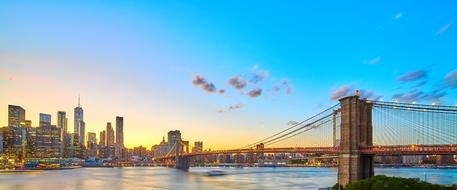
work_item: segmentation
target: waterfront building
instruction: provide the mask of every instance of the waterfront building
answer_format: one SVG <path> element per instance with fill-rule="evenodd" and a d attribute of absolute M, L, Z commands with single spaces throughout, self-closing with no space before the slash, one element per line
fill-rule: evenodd
<path fill-rule="evenodd" d="M 116 119 L 116 136 L 115 134 L 116 142 L 116 148 L 115 153 L 116 157 L 121 158 L 122 158 L 122 155 L 124 147 L 124 141 L 123 124 L 123 117 L 117 116 Z"/>
<path fill-rule="evenodd" d="M 79 135 L 80 137 L 80 139 L 78 140 L 80 144 L 78 145 L 81 147 L 83 146 L 85 137 L 84 134 L 84 129 L 81 128 L 84 127 L 84 111 L 82 107 L 80 105 L 80 98 L 78 95 L 78 106 L 74 108 L 74 133 Z"/>
<path fill-rule="evenodd" d="M 47 158 L 60 157 L 61 155 L 60 129 L 53 125 L 48 126 L 43 123 L 44 125 L 37 128 L 36 129 L 36 156 L 39 158 Z M 40 122 L 41 124 L 41 119 Z"/>
<path fill-rule="evenodd" d="M 109 147 L 114 147 L 114 131 L 112 127 L 110 122 L 108 122 L 106 128 L 106 145 Z"/>
<path fill-rule="evenodd" d="M 17 158 L 17 159 L 21 160 L 25 157 L 26 139 L 26 129 L 21 127 L 7 126 L 8 127 L 3 127 L 1 131 L 3 140 L 3 153 L 9 157 Z"/>
<path fill-rule="evenodd" d="M 146 147 L 140 146 L 138 147 L 134 147 L 133 150 L 133 156 L 136 156 L 140 158 L 145 158 L 147 155 L 147 151 Z"/>
<path fill-rule="evenodd" d="M 0 154 L 4 153 L 3 152 L 3 135 L 4 134 L 0 133 Z"/>
<path fill-rule="evenodd" d="M 66 144 L 65 140 L 67 133 L 67 125 L 68 119 L 66 116 L 66 112 L 62 111 L 58 111 L 57 116 L 58 114 L 57 121 L 57 128 L 61 129 L 60 130 L 60 135 L 61 146 L 60 148 L 61 154 L 63 157 L 65 150 L 65 144 Z"/>
<path fill-rule="evenodd" d="M 97 155 L 97 144 L 96 133 L 90 132 L 88 132 L 87 148 L 88 152 L 88 157 L 96 157 Z"/>
<path fill-rule="evenodd" d="M 73 133 L 70 135 L 69 148 L 70 146 L 69 157 L 76 157 L 80 158 L 82 157 L 80 144 L 79 140 L 80 140 L 79 134 L 75 133 Z"/>
<path fill-rule="evenodd" d="M 198 141 L 194 142 L 194 147 L 192 148 L 192 152 L 195 153 L 202 152 L 203 150 L 203 142 L 201 141 Z"/>
<path fill-rule="evenodd" d="M 165 137 L 164 136 L 162 142 L 158 145 L 156 145 L 152 146 L 151 151 L 152 151 L 152 155 L 153 157 L 157 157 L 163 155 L 164 155 L 168 152 L 169 148 L 168 150 L 168 144 L 165 140 Z"/>
<path fill-rule="evenodd" d="M 86 148 L 85 147 L 85 141 L 86 137 L 85 130 L 85 123 L 84 121 L 80 121 L 79 128 L 79 138 L 80 136 L 79 142 L 80 144 L 79 145 L 81 148 L 82 149 Z"/>
<path fill-rule="evenodd" d="M 104 130 L 100 132 L 99 139 L 100 137 L 99 142 L 99 146 L 106 146 L 106 131 Z"/>
<path fill-rule="evenodd" d="M 51 116 L 50 114 L 40 113 L 39 116 L 39 127 L 50 127 L 51 125 Z"/>
<path fill-rule="evenodd" d="M 25 122 L 25 109 L 24 109 L 20 106 L 12 105 L 8 105 L 8 126 L 19 127 L 21 126 L 21 123 Z"/>
<path fill-rule="evenodd" d="M 27 140 L 25 155 L 26 158 L 35 158 L 37 157 L 36 153 L 37 147 L 37 128 L 33 127 L 26 127 L 26 142 Z"/>

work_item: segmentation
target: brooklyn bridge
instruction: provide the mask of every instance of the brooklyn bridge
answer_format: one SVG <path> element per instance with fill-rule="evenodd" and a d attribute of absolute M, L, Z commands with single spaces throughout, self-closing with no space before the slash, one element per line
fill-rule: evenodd
<path fill-rule="evenodd" d="M 341 98 L 337 104 L 297 123 L 272 135 L 243 147 L 227 150 L 206 151 L 195 153 L 189 153 L 183 150 L 181 142 L 176 143 L 167 154 L 154 158 L 157 161 L 172 163 L 176 169 L 187 170 L 190 166 L 190 158 L 195 156 L 212 155 L 245 154 L 280 153 L 293 153 L 338 155 L 338 183 L 345 185 L 374 175 L 373 156 L 378 155 L 457 155 L 457 106 L 432 105 L 377 101 L 362 99 L 357 95 Z"/>

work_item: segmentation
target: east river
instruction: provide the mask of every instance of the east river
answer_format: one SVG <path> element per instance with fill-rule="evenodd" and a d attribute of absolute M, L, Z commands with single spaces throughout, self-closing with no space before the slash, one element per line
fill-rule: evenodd
<path fill-rule="evenodd" d="M 337 172 L 336 168 L 191 168 L 189 172 L 184 172 L 169 168 L 151 167 L 138 167 L 134 168 L 81 168 L 69 170 L 63 170 L 45 171 L 38 173 L 0 174 L 0 190 L 61 190 L 65 189 L 110 190 L 166 189 L 179 190 L 202 190 L 249 189 L 275 190 L 282 189 L 317 189 L 321 187 L 329 187 L 336 183 Z M 457 169 L 402 168 L 376 168 L 374 172 L 378 175 L 398 176 L 412 178 L 419 178 L 432 183 L 443 184 L 452 184 L 457 183 Z M 207 176 L 206 172 L 212 170 L 220 170 L 224 171 L 226 175 L 218 176 Z"/>

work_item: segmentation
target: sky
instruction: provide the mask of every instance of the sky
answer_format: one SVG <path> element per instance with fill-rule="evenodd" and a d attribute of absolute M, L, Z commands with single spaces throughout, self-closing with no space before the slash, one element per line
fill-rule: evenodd
<path fill-rule="evenodd" d="M 53 125 L 57 123 L 57 111 L 66 111 L 69 119 L 69 131 L 73 131 L 73 111 L 80 93 L 87 131 L 98 133 L 106 128 L 106 122 L 115 122 L 115 116 L 124 116 L 125 145 L 129 147 L 157 145 L 168 131 L 174 129 L 181 130 L 184 140 L 204 142 L 204 149 L 237 148 L 256 141 L 285 128 L 290 121 L 299 121 L 337 103 L 338 98 L 353 94 L 356 89 L 361 90 L 363 97 L 374 100 L 457 105 L 457 1 L 426 2 L 422 1 L 384 1 L 380 2 L 348 1 L 172 1 L 0 1 L 0 126 L 7 126 L 7 108 L 9 104 L 19 105 L 26 109 L 26 118 L 32 120 L 34 126 L 38 125 L 38 113 L 51 113 Z"/>

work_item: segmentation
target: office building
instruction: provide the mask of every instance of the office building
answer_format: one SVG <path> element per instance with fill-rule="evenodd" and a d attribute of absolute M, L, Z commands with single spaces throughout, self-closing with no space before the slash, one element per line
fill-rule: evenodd
<path fill-rule="evenodd" d="M 14 105 L 8 105 L 8 126 L 19 127 L 21 126 L 21 122 L 22 124 L 25 120 L 25 109 L 22 108 L 22 107 Z"/>
<path fill-rule="evenodd" d="M 172 130 L 168 132 L 168 144 L 170 148 L 174 146 L 176 142 L 182 141 L 181 140 L 181 134 L 179 130 Z"/>
<path fill-rule="evenodd" d="M 105 130 L 104 130 L 100 132 L 99 139 L 99 146 L 106 146 L 106 134 Z"/>
<path fill-rule="evenodd" d="M 66 112 L 62 111 L 58 111 L 57 116 L 57 128 L 61 129 L 60 130 L 60 137 L 61 145 L 60 149 L 61 151 L 61 155 L 64 155 L 65 149 L 65 140 L 67 133 L 67 124 L 68 120 L 66 116 Z"/>
<path fill-rule="evenodd" d="M 78 141 L 80 142 L 79 146 L 82 147 L 85 141 L 84 140 L 85 136 L 84 131 L 85 133 L 84 118 L 84 112 L 81 106 L 80 105 L 80 98 L 78 95 L 78 106 L 74 108 L 74 133 L 78 134 L 80 138 Z"/>
<path fill-rule="evenodd" d="M 90 132 L 88 132 L 87 149 L 89 158 L 90 157 L 96 157 L 97 153 L 97 144 L 96 133 Z"/>
<path fill-rule="evenodd" d="M 40 113 L 39 116 L 39 127 L 48 127 L 48 129 L 51 125 L 51 116 L 50 114 Z"/>
<path fill-rule="evenodd" d="M 204 151 L 203 150 L 203 142 L 201 141 L 198 141 L 194 142 L 194 147 L 192 148 L 192 152 L 196 153 Z"/>
<path fill-rule="evenodd" d="M 116 136 L 115 134 L 116 142 L 116 146 L 115 153 L 116 157 L 121 158 L 122 158 L 122 154 L 124 149 L 124 144 L 123 121 L 123 117 L 117 116 L 116 119 Z"/>
<path fill-rule="evenodd" d="M 114 135 L 114 131 L 112 127 L 110 122 L 108 122 L 106 128 L 106 146 L 110 147 L 114 147 L 114 139 L 115 141 Z"/>

